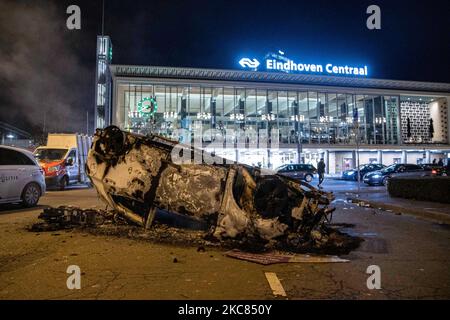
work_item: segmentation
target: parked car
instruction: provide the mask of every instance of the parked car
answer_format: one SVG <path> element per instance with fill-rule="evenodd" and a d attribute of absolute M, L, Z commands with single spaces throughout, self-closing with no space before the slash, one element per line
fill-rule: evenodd
<path fill-rule="evenodd" d="M 364 175 L 370 172 L 377 171 L 378 171 L 386 167 L 385 165 L 379 164 L 364 164 L 359 166 L 360 176 L 361 180 L 363 180 Z M 347 170 L 342 173 L 342 178 L 345 180 L 353 180 L 358 181 L 358 170 L 356 167 L 355 169 Z"/>
<path fill-rule="evenodd" d="M 431 175 L 431 173 L 424 170 L 421 166 L 413 164 L 394 164 L 383 169 L 378 171 L 374 171 L 366 174 L 363 179 L 364 183 L 371 185 L 387 185 L 390 178 L 397 176 L 424 176 Z"/>
<path fill-rule="evenodd" d="M 428 171 L 432 174 L 430 175 L 441 176 L 448 176 L 448 166 L 440 166 L 436 164 L 423 164 L 419 165 L 426 171 Z"/>
<path fill-rule="evenodd" d="M 286 164 L 276 169 L 277 173 L 283 175 L 298 179 L 304 180 L 307 182 L 311 182 L 313 178 L 314 174 L 316 174 L 317 170 L 313 165 L 309 164 Z"/>
<path fill-rule="evenodd" d="M 21 202 L 24 206 L 29 207 L 35 206 L 38 202 L 41 196 L 45 194 L 46 188 L 44 175 L 42 170 L 31 152 L 21 149 L 2 145 L 0 148 L 0 203 L 12 203 Z"/>

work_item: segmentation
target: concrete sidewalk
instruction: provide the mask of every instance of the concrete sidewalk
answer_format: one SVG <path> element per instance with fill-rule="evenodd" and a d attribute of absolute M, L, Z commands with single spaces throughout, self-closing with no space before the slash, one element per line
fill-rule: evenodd
<path fill-rule="evenodd" d="M 379 208 L 385 210 L 391 211 L 397 214 L 408 214 L 416 216 L 423 219 L 436 221 L 442 223 L 450 224 L 450 204 L 424 201 L 420 201 L 409 199 L 391 197 L 387 192 L 365 193 L 360 193 L 359 196 L 354 192 L 346 192 L 347 198 L 352 200 L 352 202 L 360 203 L 362 205 L 367 204 L 374 208 Z"/>

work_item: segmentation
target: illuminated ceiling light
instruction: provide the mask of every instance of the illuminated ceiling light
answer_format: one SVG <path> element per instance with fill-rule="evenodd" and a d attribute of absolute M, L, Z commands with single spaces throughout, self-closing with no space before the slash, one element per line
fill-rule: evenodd
<path fill-rule="evenodd" d="M 319 118 L 319 122 L 323 123 L 326 122 L 333 122 L 333 117 L 329 116 L 322 116 Z"/>
<path fill-rule="evenodd" d="M 163 117 L 166 120 L 173 120 L 178 118 L 178 114 L 176 112 L 170 111 L 172 112 L 164 112 Z"/>
<path fill-rule="evenodd" d="M 230 120 L 235 120 L 240 121 L 244 120 L 245 117 L 244 114 L 238 113 L 232 113 L 234 114 L 230 114 Z"/>
<path fill-rule="evenodd" d="M 291 121 L 302 122 L 304 122 L 305 118 L 305 116 L 303 115 L 293 115 L 290 117 Z"/>
<path fill-rule="evenodd" d="M 197 119 L 204 120 L 210 120 L 211 118 L 211 113 L 201 112 L 199 113 L 197 113 Z"/>
<path fill-rule="evenodd" d="M 275 121 L 276 119 L 276 115 L 271 113 L 269 114 L 262 114 L 261 116 L 261 120 L 266 121 Z"/>
<path fill-rule="evenodd" d="M 379 124 L 386 123 L 386 118 L 384 117 L 376 117 L 375 119 L 375 123 Z"/>

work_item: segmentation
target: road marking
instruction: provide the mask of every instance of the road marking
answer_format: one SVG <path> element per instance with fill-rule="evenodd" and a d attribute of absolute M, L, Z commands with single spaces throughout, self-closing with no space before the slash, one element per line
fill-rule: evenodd
<path fill-rule="evenodd" d="M 286 297 L 287 296 L 285 291 L 281 283 L 276 274 L 277 273 L 269 272 L 265 272 L 265 275 L 268 282 L 275 296 L 282 296 Z"/>

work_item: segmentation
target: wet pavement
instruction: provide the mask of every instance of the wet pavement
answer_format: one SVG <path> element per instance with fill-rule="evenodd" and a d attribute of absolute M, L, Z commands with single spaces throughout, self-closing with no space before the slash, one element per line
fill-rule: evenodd
<path fill-rule="evenodd" d="M 336 211 L 333 215 L 333 223 L 340 225 L 348 233 L 365 239 L 359 248 L 341 257 L 351 261 L 346 263 L 323 264 L 305 263 L 290 263 L 265 266 L 224 256 L 225 249 L 207 247 L 202 251 L 196 246 L 137 240 L 126 236 L 121 237 L 93 234 L 79 230 L 71 230 L 40 233 L 28 232 L 26 228 L 36 221 L 41 209 L 23 209 L 17 206 L 0 206 L 0 299 L 271 299 L 275 298 L 265 276 L 267 272 L 276 274 L 286 293 L 285 299 L 450 299 L 450 229 L 448 225 L 421 220 L 409 215 L 397 215 L 377 209 L 357 206 L 346 202 L 345 191 L 355 183 L 349 182 L 340 185 L 342 192 L 337 192 Z M 51 191 L 41 199 L 40 206 L 76 205 L 82 207 L 104 208 L 93 189 L 76 189 L 64 191 Z M 80 290 L 69 290 L 66 285 L 68 265 L 80 266 L 82 274 Z M 379 265 L 381 272 L 381 290 L 368 289 L 366 283 L 369 276 L 366 271 L 370 265 Z M 329 180 L 324 185 L 325 189 L 340 182 Z"/>

